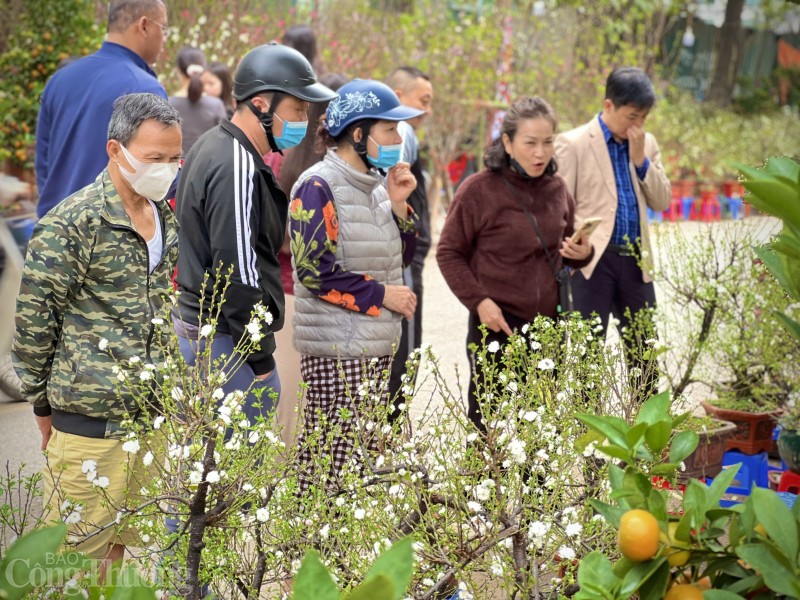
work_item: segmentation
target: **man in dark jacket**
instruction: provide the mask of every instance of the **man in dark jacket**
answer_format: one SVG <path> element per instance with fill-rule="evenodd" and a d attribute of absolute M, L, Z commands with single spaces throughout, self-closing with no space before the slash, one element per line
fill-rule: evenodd
<path fill-rule="evenodd" d="M 277 253 L 283 242 L 289 203 L 262 157 L 269 152 L 281 151 L 299 143 L 306 133 L 308 103 L 328 101 L 337 95 L 318 82 L 309 62 L 298 51 L 272 43 L 251 50 L 242 60 L 234 76 L 233 95 L 239 104 L 232 119 L 205 133 L 194 145 L 186 157 L 177 193 L 176 208 L 181 229 L 177 281 L 180 294 L 173 316 L 184 356 L 193 365 L 200 340 L 213 339 L 212 355 L 215 359 L 225 355 L 231 358 L 237 345 L 255 342 L 256 347 L 233 373 L 226 370 L 227 380 L 222 386 L 225 393 L 257 387 L 265 389 L 257 408 L 256 394 L 250 395 L 243 409 L 252 423 L 258 415 L 267 413 L 280 393 L 280 384 L 273 355 L 275 349 L 274 332 L 283 327 L 284 301 Z M 269 326 L 267 331 L 253 329 L 254 313 L 259 312 Z"/>

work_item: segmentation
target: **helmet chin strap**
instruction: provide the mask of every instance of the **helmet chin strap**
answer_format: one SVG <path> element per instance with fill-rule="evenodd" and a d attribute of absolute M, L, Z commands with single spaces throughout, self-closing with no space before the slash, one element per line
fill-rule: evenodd
<path fill-rule="evenodd" d="M 367 158 L 367 141 L 371 127 L 371 124 L 360 125 L 362 133 L 361 141 L 357 142 L 353 138 L 351 133 L 347 133 L 345 140 L 352 145 L 358 155 L 361 159 L 368 170 L 372 168 L 372 167 Z"/>
<path fill-rule="evenodd" d="M 272 152 L 276 152 L 283 155 L 282 150 L 276 144 L 272 129 L 273 125 L 273 113 L 282 99 L 283 95 L 277 92 L 275 92 L 269 108 L 266 112 L 262 112 L 253 104 L 252 99 L 247 101 L 247 106 L 260 122 L 266 135 L 269 146 Z"/>

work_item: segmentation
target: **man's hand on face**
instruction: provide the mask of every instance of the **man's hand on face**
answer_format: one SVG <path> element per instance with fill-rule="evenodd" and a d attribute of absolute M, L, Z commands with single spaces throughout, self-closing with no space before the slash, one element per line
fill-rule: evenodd
<path fill-rule="evenodd" d="M 630 157 L 636 167 L 641 167 L 645 161 L 645 153 L 644 149 L 645 133 L 643 128 L 638 126 L 630 126 L 627 131 L 628 142 Z"/>

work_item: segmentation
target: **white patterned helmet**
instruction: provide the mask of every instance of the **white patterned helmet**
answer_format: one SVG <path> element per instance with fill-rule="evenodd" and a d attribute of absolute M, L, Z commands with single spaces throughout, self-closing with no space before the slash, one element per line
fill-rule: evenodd
<path fill-rule="evenodd" d="M 424 111 L 402 105 L 395 92 L 381 81 L 354 79 L 337 90 L 337 95 L 330 103 L 326 111 L 325 127 L 334 138 L 338 136 L 348 127 L 355 122 L 366 119 L 392 121 L 403 121 L 421 115 Z"/>

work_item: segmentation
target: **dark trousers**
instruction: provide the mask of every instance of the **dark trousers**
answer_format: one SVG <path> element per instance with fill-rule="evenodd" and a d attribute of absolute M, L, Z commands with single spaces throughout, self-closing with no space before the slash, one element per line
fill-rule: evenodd
<path fill-rule="evenodd" d="M 586 279 L 581 271 L 576 271 L 572 279 L 574 305 L 584 318 L 590 318 L 594 312 L 600 317 L 604 337 L 608 329 L 609 315 L 613 315 L 619 322 L 620 332 L 630 326 L 632 319 L 637 320 L 641 335 L 638 340 L 620 336 L 624 340 L 626 362 L 629 370 L 635 367 L 642 368 L 643 378 L 633 384 L 643 393 L 644 400 L 657 390 L 659 374 L 655 364 L 651 364 L 642 357 L 645 339 L 656 338 L 656 325 L 640 311 L 648 308 L 653 309 L 656 305 L 656 296 L 653 282 L 645 283 L 642 279 L 642 273 L 637 257 L 610 251 L 606 251 L 599 260 L 590 279 Z"/>
<path fill-rule="evenodd" d="M 509 336 L 502 331 L 496 332 L 488 330 L 485 342 L 483 338 L 483 334 L 480 328 L 481 322 L 477 314 L 470 314 L 466 342 L 468 359 L 470 364 L 470 376 L 468 392 L 468 417 L 480 431 L 485 432 L 486 428 L 478 399 L 484 397 L 487 392 L 495 392 L 496 398 L 501 390 L 487 389 L 488 385 L 483 375 L 483 365 L 476 365 L 475 354 L 469 347 L 475 343 L 479 349 L 483 344 L 487 345 L 495 341 L 499 343 L 500 349 L 495 353 L 486 352 L 486 361 L 499 361 L 503 354 L 503 350 L 508 342 Z M 503 310 L 504 318 L 512 330 L 518 330 L 529 321 L 527 321 Z M 494 385 L 500 385 L 495 375 Z"/>
<path fill-rule="evenodd" d="M 406 373 L 406 362 L 410 354 L 422 345 L 422 322 L 423 288 L 422 275 L 423 267 L 422 263 L 413 262 L 404 272 L 404 284 L 412 288 L 417 297 L 417 302 L 415 314 L 412 320 L 402 319 L 401 337 L 392 362 L 388 389 L 393 408 L 389 416 L 390 423 L 395 423 L 402 413 L 397 407 L 405 401 L 403 395 L 399 393 L 402 387 L 401 377 Z M 413 386 L 414 382 L 405 382 Z"/>

